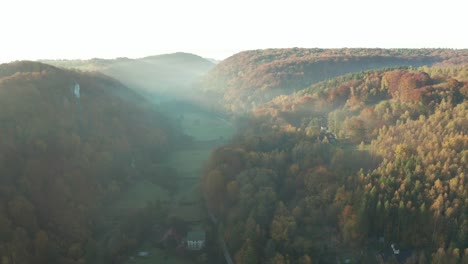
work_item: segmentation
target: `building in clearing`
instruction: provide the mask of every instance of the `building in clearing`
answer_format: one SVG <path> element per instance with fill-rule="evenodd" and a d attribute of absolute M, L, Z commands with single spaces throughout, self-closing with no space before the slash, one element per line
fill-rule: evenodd
<path fill-rule="evenodd" d="M 206 238 L 206 234 L 205 231 L 201 230 L 195 230 L 197 231 L 192 231 L 188 232 L 187 237 L 187 248 L 190 250 L 201 250 L 205 245 Z"/>

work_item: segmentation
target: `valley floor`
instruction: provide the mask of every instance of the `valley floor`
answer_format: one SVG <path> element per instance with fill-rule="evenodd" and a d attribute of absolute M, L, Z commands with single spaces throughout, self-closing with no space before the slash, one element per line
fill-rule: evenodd
<path fill-rule="evenodd" d="M 172 113 L 176 116 L 184 116 L 180 121 L 185 134 L 193 137 L 195 143 L 175 151 L 168 157 L 166 165 L 176 170 L 179 176 L 177 179 L 177 190 L 171 193 L 161 188 L 156 184 L 146 181 L 137 182 L 114 204 L 116 211 L 123 210 L 130 208 L 142 208 L 149 202 L 157 200 L 165 201 L 170 204 L 170 211 L 169 215 L 181 220 L 188 224 L 191 228 L 210 228 L 202 225 L 207 223 L 205 207 L 202 202 L 202 197 L 200 191 L 200 180 L 204 164 L 209 158 L 211 151 L 217 147 L 223 145 L 233 134 L 234 129 L 231 123 L 216 116 L 203 112 L 190 112 Z M 137 251 L 124 262 L 125 264 L 166 263 L 182 264 L 189 263 L 194 263 L 193 256 L 198 255 L 194 258 L 207 258 L 196 253 L 189 257 L 185 256 L 181 256 L 155 247 L 149 242 L 141 245 Z M 148 252 L 148 256 L 142 257 L 138 257 L 138 252 Z M 217 247 L 216 241 L 206 241 L 213 247 Z"/>

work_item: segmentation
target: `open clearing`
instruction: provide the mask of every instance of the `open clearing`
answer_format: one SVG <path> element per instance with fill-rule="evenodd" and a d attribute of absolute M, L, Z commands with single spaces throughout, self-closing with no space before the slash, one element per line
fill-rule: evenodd
<path fill-rule="evenodd" d="M 199 178 L 203 164 L 207 161 L 210 155 L 212 148 L 211 146 L 204 146 L 206 147 L 191 149 L 185 149 L 179 150 L 175 152 L 169 157 L 167 165 L 173 168 L 177 169 L 178 174 L 182 177 Z"/>
<path fill-rule="evenodd" d="M 227 139 L 232 137 L 234 130 L 233 125 L 229 122 L 221 118 L 214 115 L 210 115 L 200 112 L 187 112 L 182 114 L 183 118 L 181 121 L 181 125 L 183 129 L 186 134 L 192 136 L 196 140 L 204 141 L 211 140 L 216 140 L 221 138 Z"/>
<path fill-rule="evenodd" d="M 149 253 L 149 256 L 144 257 L 140 257 L 134 256 L 130 257 L 125 263 L 132 264 L 130 263 L 137 264 L 189 264 L 194 263 L 182 257 L 178 257 L 165 253 L 163 250 L 149 246 L 142 246 L 140 251 L 144 251 Z"/>
<path fill-rule="evenodd" d="M 155 200 L 166 201 L 170 201 L 170 196 L 168 191 L 151 182 L 147 180 L 143 180 L 136 183 L 119 199 L 116 202 L 113 206 L 113 210 L 123 210 L 131 208 L 136 209 L 145 207 L 147 203 L 157 201 Z"/>
<path fill-rule="evenodd" d="M 234 130 L 232 124 L 215 115 L 202 112 L 193 112 L 186 112 L 174 113 L 178 116 L 183 116 L 179 123 L 183 129 L 184 133 L 192 137 L 195 142 L 194 146 L 188 146 L 174 152 L 168 157 L 166 165 L 177 170 L 178 178 L 178 188 L 176 193 L 170 194 L 165 190 L 154 184 L 147 181 L 143 181 L 136 184 L 115 204 L 116 208 L 142 207 L 149 201 L 153 201 L 159 199 L 168 201 L 173 204 L 170 214 L 196 226 L 205 216 L 204 207 L 202 203 L 200 191 L 200 180 L 203 166 L 208 160 L 213 149 L 220 145 L 226 143 L 224 139 L 228 139 L 233 136 Z M 134 254 L 134 256 L 126 260 L 124 264 L 145 264 L 150 263 L 181 264 L 194 263 L 194 261 L 169 253 L 149 245 L 142 245 Z M 146 257 L 136 257 L 137 253 L 141 251 L 145 251 L 151 253 Z"/>

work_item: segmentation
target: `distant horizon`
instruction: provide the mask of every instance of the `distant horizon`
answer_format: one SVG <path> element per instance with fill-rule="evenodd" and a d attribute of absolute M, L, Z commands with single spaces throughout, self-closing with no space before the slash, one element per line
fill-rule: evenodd
<path fill-rule="evenodd" d="M 466 50 L 467 48 L 436 47 L 425 47 L 421 48 L 407 47 L 342 47 L 278 47 L 280 48 L 272 47 L 267 48 L 257 48 L 245 49 L 236 51 L 220 53 L 214 53 L 210 55 L 206 55 L 205 56 L 206 52 L 188 51 L 181 50 L 177 51 L 165 51 L 157 53 L 157 52 L 145 55 L 127 56 L 124 55 L 120 56 L 98 56 L 76 57 L 66 57 L 44 58 L 25 58 L 13 59 L 2 61 L 2 58 L 0 56 L 0 64 L 13 62 L 18 61 L 35 61 L 58 60 L 67 60 L 71 61 L 76 60 L 90 60 L 94 59 L 113 60 L 121 58 L 136 59 L 141 59 L 146 57 L 166 55 L 174 54 L 179 53 L 184 53 L 199 56 L 205 59 L 218 61 L 222 61 L 238 53 L 246 51 L 256 50 L 279 49 L 291 49 L 295 48 L 304 49 L 369 49 L 383 49 L 387 50 L 398 49 L 431 49 L 454 50 Z"/>
<path fill-rule="evenodd" d="M 465 12 L 458 0 L 446 0 L 442 2 L 416 0 L 412 1 L 396 0 L 378 5 L 368 0 L 356 0 L 352 1 L 338 0 L 309 2 L 304 0 L 292 0 L 287 3 L 276 1 L 269 2 L 241 0 L 234 2 L 226 2 L 211 0 L 190 1 L 186 0 L 166 1 L 143 0 L 139 1 L 83 0 L 79 2 L 52 0 L 35 1 L 29 0 L 17 0 L 0 2 L 0 30 L 2 37 L 0 44 L 0 63 L 21 60 L 80 59 L 100 58 L 109 59 L 120 57 L 137 58 L 152 55 L 172 53 L 178 51 L 192 53 L 207 58 L 222 60 L 240 51 L 258 49 L 294 47 L 349 48 L 435 48 L 468 49 L 468 35 L 464 34 Z"/>
<path fill-rule="evenodd" d="M 164 55 L 180 53 L 184 53 L 196 55 L 206 59 L 212 60 L 221 61 L 239 52 L 235 52 L 229 55 L 219 56 L 204 56 L 198 53 L 186 51 L 169 51 L 165 52 L 160 52 L 150 53 L 146 55 L 138 55 L 128 56 L 124 55 L 98 56 L 93 56 L 71 57 L 72 56 L 66 57 L 57 57 L 59 56 L 51 57 L 46 57 L 24 58 L 19 58 L 15 59 L 15 58 L 4 59 L 0 56 L 0 64 L 13 62 L 18 61 L 33 61 L 56 60 L 90 60 L 94 59 L 113 60 L 121 58 L 135 59 L 139 59 L 147 57 Z"/>

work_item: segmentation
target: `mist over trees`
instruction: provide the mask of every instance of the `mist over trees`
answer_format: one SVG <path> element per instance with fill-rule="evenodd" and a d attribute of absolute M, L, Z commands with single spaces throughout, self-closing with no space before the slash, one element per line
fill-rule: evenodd
<path fill-rule="evenodd" d="M 85 71 L 95 71 L 103 73 L 118 80 L 128 87 L 153 100 L 158 101 L 172 99 L 191 101 L 197 100 L 203 102 L 205 95 L 197 89 L 197 80 L 215 65 L 212 61 L 193 54 L 179 52 L 177 53 L 151 56 L 135 59 L 123 58 L 119 58 L 112 60 L 99 59 L 83 60 L 45 60 L 42 62 L 60 67 Z"/>

